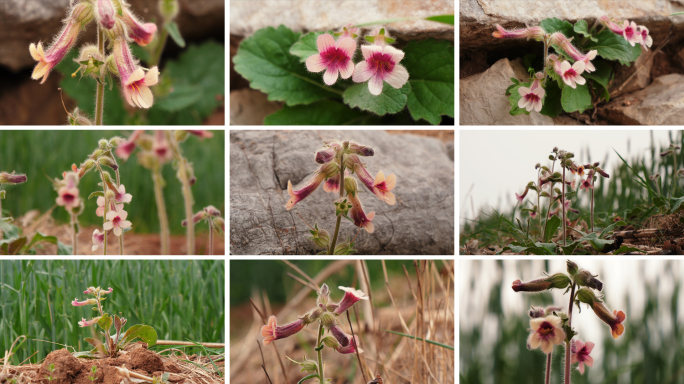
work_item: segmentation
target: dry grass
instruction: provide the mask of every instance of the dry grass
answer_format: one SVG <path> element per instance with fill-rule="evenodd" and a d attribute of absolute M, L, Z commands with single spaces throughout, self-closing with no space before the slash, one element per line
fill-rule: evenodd
<path fill-rule="evenodd" d="M 371 299 L 357 303 L 350 312 L 354 335 L 358 335 L 363 352 L 358 356 L 337 354 L 326 348 L 323 354 L 326 378 L 332 378 L 331 384 L 366 384 L 379 374 L 385 383 L 435 383 L 446 384 L 455 382 L 454 351 L 440 346 L 385 332 L 386 329 L 454 346 L 454 262 L 425 260 L 414 261 L 414 268 L 403 276 L 388 276 L 385 271 L 385 286 L 369 286 L 368 269 L 363 261 L 341 260 L 331 264 L 312 278 L 299 271 L 293 271 L 300 275 L 298 291 L 275 316 L 283 324 L 294 321 L 296 317 L 316 304 L 311 294 L 313 287 L 322 284 L 326 278 L 350 264 L 355 266 L 355 286 L 367 293 Z M 262 343 L 261 328 L 264 318 L 274 314 L 267 295 L 254 291 L 251 300 L 263 315 L 252 309 L 253 320 L 249 329 L 243 332 L 244 336 L 232 344 L 230 350 L 231 367 L 230 384 L 243 384 L 268 381 L 262 367 L 262 356 L 255 341 Z M 314 347 L 317 327 L 309 326 L 295 336 L 283 339 L 263 347 L 264 366 L 273 384 L 295 384 L 305 375 L 299 371 L 299 366 L 287 360 L 285 355 L 300 362 L 305 354 L 308 359 L 315 359 Z M 347 334 L 351 334 L 350 325 L 344 315 L 340 317 L 341 326 Z M 333 288 L 333 299 L 338 299 Z M 364 369 L 359 370 L 359 360 Z"/>

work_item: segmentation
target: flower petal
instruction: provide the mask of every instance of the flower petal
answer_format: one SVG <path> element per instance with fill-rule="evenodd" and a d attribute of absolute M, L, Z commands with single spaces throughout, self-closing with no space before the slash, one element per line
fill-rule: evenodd
<path fill-rule="evenodd" d="M 384 82 L 383 81 L 378 75 L 373 75 L 368 83 L 370 93 L 377 96 L 381 94 L 382 92 Z"/>
<path fill-rule="evenodd" d="M 370 67 L 366 61 L 362 61 L 357 64 L 354 71 L 352 78 L 353 81 L 359 83 L 368 81 L 376 72 Z"/>
<path fill-rule="evenodd" d="M 107 212 L 106 219 L 109 221 L 113 220 L 118 215 L 117 212 L 111 210 Z"/>
<path fill-rule="evenodd" d="M 139 67 L 131 74 L 127 80 L 127 85 L 137 81 L 142 80 L 145 76 L 144 71 L 143 69 Z"/>
<path fill-rule="evenodd" d="M 146 86 L 141 86 L 140 91 L 138 95 L 138 102 L 140 107 L 145 109 L 150 108 L 153 104 L 153 95 L 150 89 Z"/>
<path fill-rule="evenodd" d="M 335 41 L 333 37 L 329 34 L 323 34 L 318 36 L 317 41 L 317 47 L 319 52 L 324 52 L 335 46 Z"/>
<path fill-rule="evenodd" d="M 354 63 L 350 60 L 349 59 L 346 66 L 342 67 L 339 68 L 340 75 L 342 79 L 347 79 L 352 76 L 355 66 L 354 68 Z"/>
<path fill-rule="evenodd" d="M 339 40 L 338 40 L 336 44 L 338 48 L 344 52 L 351 58 L 353 55 L 356 49 L 356 41 L 348 37 L 345 37 Z"/>
<path fill-rule="evenodd" d="M 390 55 L 391 59 L 394 63 L 395 64 L 399 63 L 403 58 L 405 54 L 404 52 L 391 46 L 388 45 L 384 47 L 384 51 L 383 52 Z"/>
<path fill-rule="evenodd" d="M 409 75 L 406 69 L 401 65 L 396 65 L 391 72 L 387 73 L 384 79 L 386 82 L 396 89 L 400 88 L 408 81 Z"/>
<path fill-rule="evenodd" d="M 307 70 L 308 70 L 315 73 L 320 72 L 326 69 L 326 66 L 320 54 L 315 54 L 306 59 L 305 63 L 306 63 Z"/>
<path fill-rule="evenodd" d="M 122 229 L 119 227 L 114 227 L 113 231 L 116 236 L 121 236 L 122 232 Z"/>
<path fill-rule="evenodd" d="M 364 59 L 366 60 L 372 57 L 374 53 L 382 53 L 383 51 L 382 47 L 375 45 L 362 45 L 361 48 Z"/>
<path fill-rule="evenodd" d="M 324 83 L 328 85 L 332 85 L 337 81 L 339 72 L 338 69 L 334 69 L 329 67 L 326 71 L 323 77 Z"/>
<path fill-rule="evenodd" d="M 132 223 L 130 221 L 124 220 L 119 223 L 119 227 L 124 228 L 128 228 L 132 226 Z"/>
<path fill-rule="evenodd" d="M 111 221 L 108 221 L 103 224 L 103 229 L 106 230 L 110 230 L 115 227 Z"/>
<path fill-rule="evenodd" d="M 155 65 L 154 67 L 150 69 L 147 73 L 144 78 L 145 79 L 144 84 L 144 85 L 148 86 L 152 86 L 157 84 L 158 82 L 159 71 L 157 67 Z"/>

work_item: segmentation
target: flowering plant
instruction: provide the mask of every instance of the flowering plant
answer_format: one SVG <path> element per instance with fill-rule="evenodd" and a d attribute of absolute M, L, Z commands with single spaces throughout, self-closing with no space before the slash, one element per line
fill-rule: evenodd
<path fill-rule="evenodd" d="M 547 364 L 545 372 L 545 383 L 550 384 L 551 356 L 555 346 L 565 343 L 564 376 L 564 384 L 571 384 L 571 364 L 578 364 L 579 373 L 584 374 L 585 366 L 591 367 L 594 361 L 590 354 L 594 346 L 594 342 L 584 341 L 574 338 L 577 334 L 572 327 L 573 309 L 574 303 L 579 307 L 581 303 L 585 303 L 591 308 L 598 318 L 609 326 L 614 339 L 618 339 L 624 332 L 624 322 L 626 317 L 623 311 L 614 310 L 610 311 L 594 291 L 602 291 L 603 283 L 588 271 L 580 268 L 576 263 L 567 260 L 567 273 L 558 273 L 538 279 L 526 282 L 515 280 L 512 284 L 512 289 L 516 292 L 541 292 L 553 289 L 566 289 L 565 293 L 570 292 L 569 304 L 567 312 L 563 312 L 561 307 L 531 308 L 529 312 L 531 332 L 527 340 L 528 349 L 540 348 L 547 356 Z"/>
<path fill-rule="evenodd" d="M 328 232 L 324 229 L 319 229 L 316 222 L 312 228 L 308 223 L 312 239 L 317 246 L 326 248 L 318 254 L 341 255 L 346 255 L 356 252 L 353 248 L 355 238 L 348 237 L 347 241 L 341 244 L 337 244 L 341 221 L 343 217 L 355 224 L 359 229 L 363 228 L 369 233 L 374 233 L 374 225 L 372 221 L 375 216 L 375 212 L 365 213 L 360 199 L 360 190 L 357 182 L 349 173 L 355 174 L 366 188 L 380 199 L 390 205 L 394 205 L 396 201 L 395 195 L 391 192 L 396 184 L 396 176 L 392 174 L 386 177 L 383 172 L 379 171 L 374 179 L 367 171 L 365 165 L 359 157 L 373 156 L 375 152 L 373 148 L 350 141 L 342 141 L 330 140 L 324 142 L 324 147 L 315 153 L 315 161 L 321 165 L 312 178 L 300 189 L 294 191 L 291 181 L 288 180 L 288 189 L 289 199 L 285 209 L 290 210 L 298 203 L 315 191 L 322 182 L 324 191 L 334 193 L 339 192 L 339 197 L 334 203 L 337 220 L 332 240 Z"/>
<path fill-rule="evenodd" d="M 301 316 L 295 321 L 285 325 L 278 326 L 275 315 L 270 317 L 267 324 L 262 327 L 261 333 L 264 338 L 263 343 L 267 345 L 277 340 L 289 337 L 299 332 L 308 325 L 317 322 L 319 327 L 315 349 L 317 353 L 317 361 L 309 360 L 304 356 L 301 363 L 289 358 L 292 362 L 301 366 L 301 371 L 309 374 L 298 381 L 301 383 L 312 378 L 318 379 L 319 383 L 326 383 L 322 354 L 323 348 L 328 347 L 341 354 L 362 353 L 359 343 L 358 336 L 346 334 L 340 326 L 339 316 L 352 307 L 357 301 L 369 299 L 363 291 L 341 286 L 338 288 L 346 292 L 343 298 L 339 303 L 330 303 L 330 290 L 327 284 L 323 284 L 318 292 L 316 306 Z M 322 337 L 327 329 L 330 335 Z"/>
<path fill-rule="evenodd" d="M 543 42 L 543 60 L 537 60 L 535 55 L 526 55 L 525 64 L 532 78 L 528 81 L 523 82 L 511 77 L 513 84 L 507 89 L 506 94 L 509 98 L 511 115 L 529 114 L 533 111 L 553 118 L 563 112 L 583 111 L 604 100 L 608 102 L 611 96 L 608 90 L 609 84 L 613 77 L 614 61 L 626 66 L 637 60 L 643 49 L 648 50 L 652 45 L 653 41 L 647 28 L 625 20 L 619 21 L 603 15 L 590 28 L 585 20 L 579 20 L 573 25 L 568 22 L 553 18 L 544 19 L 539 25 L 516 30 L 506 30 L 499 25 L 492 35 L 497 38 L 523 38 Z M 551 47 L 553 53 L 548 52 Z"/>
<path fill-rule="evenodd" d="M 93 325 L 97 325 L 101 330 L 101 334 L 104 338 L 104 343 L 99 340 L 92 338 L 85 338 L 84 340 L 93 346 L 93 350 L 83 353 L 78 353 L 76 357 L 86 356 L 97 357 L 116 357 L 119 351 L 134 340 L 139 338 L 150 346 L 156 344 L 157 340 L 157 333 L 152 327 L 145 325 L 135 325 L 130 327 L 124 333 L 123 328 L 128 320 L 115 314 L 110 315 L 104 311 L 102 301 L 106 299 L 104 295 L 112 293 L 113 289 L 104 290 L 99 287 L 91 287 L 82 293 L 93 296 L 92 298 L 81 301 L 74 299 L 71 304 L 74 306 L 83 306 L 94 305 L 93 310 L 97 311 L 99 315 L 89 320 L 85 318 L 78 322 L 79 327 L 87 327 Z M 113 324 L 114 328 L 115 334 L 109 333 Z"/>
<path fill-rule="evenodd" d="M 378 21 L 346 26 L 337 31 L 316 31 L 301 35 L 281 25 L 276 29 L 270 27 L 259 30 L 252 36 L 243 41 L 234 59 L 235 70 L 250 81 L 250 86 L 269 95 L 269 100 L 285 101 L 286 107 L 265 118 L 264 124 L 326 124 L 361 123 L 374 119 L 394 123 L 401 122 L 392 117 L 407 108 L 413 121 L 423 119 L 432 124 L 440 124 L 443 115 L 454 117 L 454 48 L 452 42 L 432 39 L 410 42 L 402 49 L 384 26 L 368 31 L 362 39 L 361 27 L 379 24 Z M 427 18 L 453 25 L 453 15 Z M 388 22 L 409 20 L 405 18 Z"/>

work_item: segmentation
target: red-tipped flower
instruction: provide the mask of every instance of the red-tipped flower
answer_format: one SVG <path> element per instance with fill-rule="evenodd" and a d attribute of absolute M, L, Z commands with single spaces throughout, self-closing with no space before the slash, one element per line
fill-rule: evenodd
<path fill-rule="evenodd" d="M 283 326 L 277 326 L 276 317 L 274 316 L 270 316 L 267 325 L 262 326 L 261 333 L 264 338 L 264 345 L 267 345 L 276 340 L 288 337 L 295 334 L 303 329 L 306 324 L 303 319 L 299 319 L 293 322 Z"/>
<path fill-rule="evenodd" d="M 333 312 L 338 315 L 343 313 L 355 303 L 360 300 L 368 300 L 368 298 L 363 291 L 348 287 L 339 286 L 338 288 L 345 291 L 345 295 L 343 299 L 338 303 L 339 307 Z"/>

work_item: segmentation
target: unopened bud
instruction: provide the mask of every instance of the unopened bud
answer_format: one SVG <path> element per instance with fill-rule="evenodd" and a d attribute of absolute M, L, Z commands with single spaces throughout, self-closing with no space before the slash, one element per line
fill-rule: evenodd
<path fill-rule="evenodd" d="M 344 183 L 345 185 L 345 189 L 350 195 L 355 196 L 358 190 L 358 185 L 356 181 L 353 177 L 345 177 Z"/>
<path fill-rule="evenodd" d="M 179 5 L 177 0 L 163 0 L 159 2 L 159 12 L 164 18 L 166 22 L 173 20 L 178 15 L 179 11 Z"/>
<path fill-rule="evenodd" d="M 206 213 L 208 216 L 217 217 L 221 215 L 221 213 L 218 209 L 213 206 L 209 205 L 211 206 L 208 206 L 203 209 Z"/>
<path fill-rule="evenodd" d="M 108 140 L 104 139 L 100 139 L 98 142 L 98 147 L 103 150 L 107 150 L 108 148 Z"/>
<path fill-rule="evenodd" d="M 326 306 L 329 301 L 330 290 L 327 284 L 323 284 L 320 288 L 317 299 L 317 305 L 322 306 L 320 305 Z"/>
<path fill-rule="evenodd" d="M 351 142 L 349 145 L 349 153 L 358 154 L 356 155 L 363 156 L 373 156 L 374 154 L 374 149 L 357 143 Z"/>
<path fill-rule="evenodd" d="M 118 165 L 116 164 L 115 160 L 108 156 L 102 156 L 98 158 L 98 163 L 101 165 L 111 168 L 116 171 L 118 169 Z"/>
<path fill-rule="evenodd" d="M 581 270 L 575 279 L 578 285 L 588 287 L 602 292 L 603 284 L 600 280 L 596 279 L 596 275 L 592 275 L 589 271 L 585 270 Z"/>
<path fill-rule="evenodd" d="M 578 265 L 575 263 L 569 260 L 566 261 L 567 265 L 567 269 L 568 273 L 572 276 L 575 276 L 577 273 L 579 269 Z"/>
<path fill-rule="evenodd" d="M 555 288 L 558 289 L 565 289 L 571 282 L 569 277 L 562 273 L 558 273 L 545 278 L 523 283 L 519 280 L 513 281 L 512 287 L 515 292 L 539 292 Z"/>
<path fill-rule="evenodd" d="M 115 22 L 115 10 L 111 0 L 95 0 L 95 7 L 97 20 L 101 27 L 107 30 L 113 29 Z"/>
<path fill-rule="evenodd" d="M 315 161 L 320 164 L 328 163 L 334 159 L 336 152 L 334 148 L 328 148 L 317 151 L 315 155 Z"/>
<path fill-rule="evenodd" d="M 326 346 L 331 348 L 336 349 L 338 348 L 340 344 L 339 343 L 333 336 L 327 336 L 323 338 L 322 341 Z"/>
<path fill-rule="evenodd" d="M 329 244 L 330 238 L 329 234 L 325 229 L 321 229 L 314 234 L 313 238 L 312 238 L 315 244 L 319 247 L 327 247 Z"/>
<path fill-rule="evenodd" d="M 81 27 L 82 27 L 89 23 L 93 19 L 94 15 L 94 11 L 92 3 L 88 2 L 80 2 L 72 8 L 69 18 L 72 22 L 79 23 Z"/>
<path fill-rule="evenodd" d="M 0 184 L 18 184 L 23 183 L 27 181 L 27 176 L 24 174 L 17 174 L 14 170 L 11 174 L 6 172 L 0 172 Z"/>
<path fill-rule="evenodd" d="M 328 328 L 336 323 L 337 321 L 335 317 L 332 313 L 326 312 L 322 314 L 321 315 L 319 319 L 323 325 L 327 328 Z"/>
<path fill-rule="evenodd" d="M 120 137 L 116 136 L 109 140 L 109 145 L 114 148 L 125 142 L 126 142 L 126 140 Z"/>

